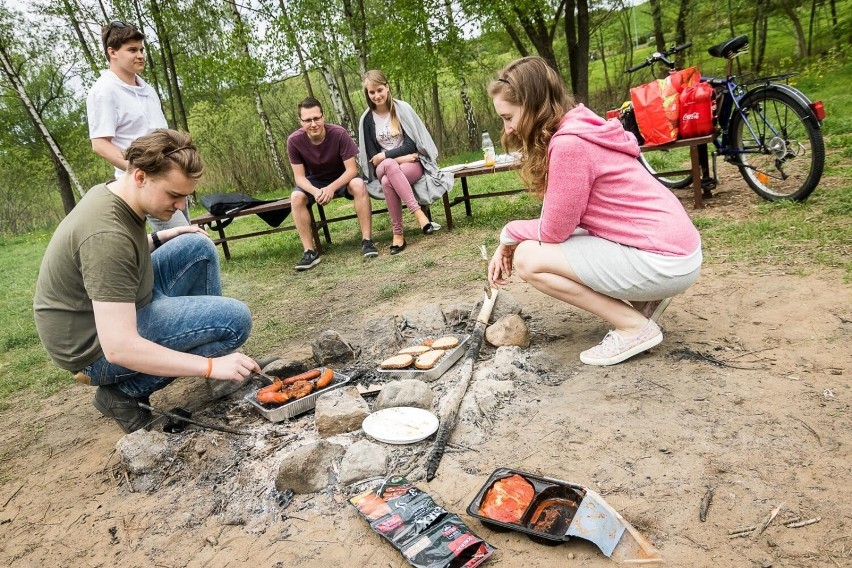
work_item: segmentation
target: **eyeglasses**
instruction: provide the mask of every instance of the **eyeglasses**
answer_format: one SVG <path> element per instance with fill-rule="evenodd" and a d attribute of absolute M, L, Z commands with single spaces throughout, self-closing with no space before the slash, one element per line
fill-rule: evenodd
<path fill-rule="evenodd" d="M 311 118 L 303 119 L 300 118 L 300 120 L 303 124 L 307 125 L 315 123 L 318 124 L 323 120 L 323 116 L 319 116 L 321 117 L 315 117 Z"/>
<path fill-rule="evenodd" d="M 108 45 L 110 35 L 114 29 L 123 29 L 129 27 L 129 25 L 121 21 L 116 20 L 109 23 L 104 43 Z"/>

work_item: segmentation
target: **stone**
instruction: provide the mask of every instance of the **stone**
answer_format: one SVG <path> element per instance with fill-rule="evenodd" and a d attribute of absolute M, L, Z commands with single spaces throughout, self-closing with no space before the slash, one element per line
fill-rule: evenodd
<path fill-rule="evenodd" d="M 498 346 L 514 345 L 526 348 L 530 343 L 530 335 L 529 330 L 526 324 L 520 316 L 515 314 L 511 314 L 502 317 L 486 329 L 485 338 L 491 345 Z"/>
<path fill-rule="evenodd" d="M 374 404 L 374 410 L 380 410 L 385 408 L 398 407 L 415 407 L 423 409 L 430 410 L 433 402 L 433 393 L 431 389 L 425 382 L 415 379 L 405 379 L 389 383 L 384 385 Z"/>
<path fill-rule="evenodd" d="M 205 381 L 209 389 L 211 398 L 216 399 L 223 398 L 240 390 L 251 382 L 251 377 L 248 377 L 240 381 L 209 379 Z"/>
<path fill-rule="evenodd" d="M 309 370 L 313 367 L 312 362 L 309 363 L 303 360 L 293 360 L 280 358 L 263 367 L 262 372 L 269 376 L 286 378 L 300 374 Z"/>
<path fill-rule="evenodd" d="M 291 490 L 296 494 L 314 493 L 329 485 L 332 465 L 344 452 L 343 446 L 323 440 L 319 440 L 300 447 L 284 457 L 275 481 L 275 488 L 279 491 Z"/>
<path fill-rule="evenodd" d="M 461 304 L 453 304 L 443 308 L 443 313 L 447 326 L 451 328 L 457 325 L 467 324 L 470 319 L 470 314 L 473 307 L 470 303 L 463 303 Z"/>
<path fill-rule="evenodd" d="M 315 420 L 318 433 L 321 437 L 326 438 L 339 434 L 350 432 L 360 429 L 363 421 L 370 413 L 368 404 L 360 395 L 355 386 L 346 386 L 329 392 L 320 396 L 316 401 Z"/>
<path fill-rule="evenodd" d="M 369 319 L 364 328 L 362 334 L 361 357 L 369 360 L 380 361 L 397 352 L 401 347 L 403 342 L 403 338 L 397 326 L 395 317 L 391 316 Z"/>
<path fill-rule="evenodd" d="M 171 458 L 171 453 L 168 443 L 168 436 L 158 431 L 147 431 L 143 429 L 124 436 L 117 442 L 116 447 L 120 460 L 129 472 L 135 474 L 143 474 L 155 471 Z"/>
<path fill-rule="evenodd" d="M 512 314 L 519 315 L 522 313 L 522 307 L 520 304 L 510 292 L 501 289 L 499 292 L 490 316 L 489 323 L 495 322 L 504 316 Z M 483 300 L 479 300 L 474 306 L 470 313 L 470 320 L 475 321 L 478 316 L 483 304 Z"/>
<path fill-rule="evenodd" d="M 355 356 L 352 348 L 336 331 L 330 330 L 325 330 L 312 342 L 312 351 L 315 362 L 320 366 L 329 366 L 334 367 L 354 360 Z"/>
<path fill-rule="evenodd" d="M 481 416 L 493 416 L 501 401 L 509 398 L 514 391 L 514 383 L 510 380 L 501 381 L 490 379 L 485 379 L 473 383 L 464 399 L 459 412 L 467 421 L 475 421 Z"/>
<path fill-rule="evenodd" d="M 339 483 L 346 485 L 373 477 L 385 475 L 388 461 L 388 452 L 384 447 L 367 440 L 361 440 L 354 443 L 347 449 L 340 466 Z"/>
<path fill-rule="evenodd" d="M 403 317 L 409 327 L 415 328 L 419 331 L 426 333 L 443 331 L 445 327 L 444 315 L 439 304 L 435 303 L 431 303 L 415 310 L 411 310 L 404 312 Z"/>

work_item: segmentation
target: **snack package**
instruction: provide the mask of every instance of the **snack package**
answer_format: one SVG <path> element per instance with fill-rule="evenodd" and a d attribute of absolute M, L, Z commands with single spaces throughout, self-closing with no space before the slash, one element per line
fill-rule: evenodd
<path fill-rule="evenodd" d="M 631 89 L 631 100 L 633 104 L 639 129 L 647 145 L 656 145 L 668 143 L 677 139 L 680 120 L 680 113 L 679 94 L 684 90 L 697 84 L 700 80 L 700 74 L 695 66 L 690 68 L 670 73 L 665 79 L 654 81 Z"/>
<path fill-rule="evenodd" d="M 494 548 L 472 533 L 457 515 L 448 512 L 433 501 L 430 495 L 411 485 L 403 478 L 388 478 L 381 486 L 351 497 L 350 502 L 373 529 L 404 555 L 409 564 L 418 568 L 473 568 L 480 565 L 492 555 Z"/>

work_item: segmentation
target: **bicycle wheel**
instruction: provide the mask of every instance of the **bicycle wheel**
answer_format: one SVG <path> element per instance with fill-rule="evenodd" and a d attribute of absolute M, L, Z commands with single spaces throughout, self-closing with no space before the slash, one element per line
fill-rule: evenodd
<path fill-rule="evenodd" d="M 783 200 L 804 201 L 817 186 L 823 172 L 825 155 L 824 142 L 820 129 L 807 109 L 786 94 L 769 90 L 758 90 L 747 95 L 742 102 L 742 113 L 735 112 L 729 128 L 729 138 L 739 158 L 734 160 L 747 184 L 760 196 L 770 201 Z"/>
<path fill-rule="evenodd" d="M 665 186 L 670 189 L 680 189 L 688 187 L 692 184 L 692 174 L 685 174 L 661 177 L 656 174 L 659 172 L 665 172 L 691 170 L 691 166 L 690 147 L 676 148 L 670 150 L 641 153 L 638 159 L 645 169 L 653 175 Z"/>

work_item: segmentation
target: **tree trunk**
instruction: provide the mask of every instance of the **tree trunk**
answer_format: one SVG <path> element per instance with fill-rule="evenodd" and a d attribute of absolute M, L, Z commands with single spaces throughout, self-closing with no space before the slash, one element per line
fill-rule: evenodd
<path fill-rule="evenodd" d="M 31 121 L 45 144 L 48 148 L 57 174 L 60 195 L 66 215 L 73 209 L 75 202 L 73 190 L 76 190 L 81 199 L 85 193 L 71 166 L 67 161 L 57 143 L 47 128 L 25 90 L 24 86 L 7 53 L 4 45 L 0 44 L 0 63 L 7 78 L 16 92 L 21 102 L 24 106 Z"/>
<path fill-rule="evenodd" d="M 687 31 L 691 0 L 679 0 L 679 10 L 676 23 L 676 36 L 675 41 L 677 45 L 681 45 L 687 42 Z M 675 62 L 678 69 L 682 69 L 685 64 L 685 52 L 678 52 L 675 57 Z"/>
<path fill-rule="evenodd" d="M 802 24 L 795 7 L 785 3 L 783 6 L 783 10 L 793 24 L 797 45 L 797 54 L 799 58 L 805 58 L 809 56 L 807 44 Z"/>
<path fill-rule="evenodd" d="M 523 30 L 536 49 L 538 53 L 556 72 L 561 78 L 561 74 L 553 47 L 553 43 L 555 28 L 563 11 L 566 0 L 561 0 L 559 5 L 552 19 L 552 26 L 549 30 L 544 17 L 539 8 L 535 8 L 532 15 L 521 10 L 518 6 L 514 6 L 513 10 L 517 16 Z"/>
<path fill-rule="evenodd" d="M 768 0 L 758 0 L 755 4 L 755 13 L 752 28 L 752 42 L 751 56 L 752 68 L 755 73 L 759 73 L 762 67 L 765 52 L 768 16 Z"/>
<path fill-rule="evenodd" d="M 168 32 L 165 27 L 157 0 L 150 0 L 152 14 L 161 44 L 161 49 L 164 53 L 171 87 L 171 92 L 173 96 L 175 109 L 177 111 L 176 118 L 176 123 L 187 132 L 189 131 L 185 107 L 182 97 L 172 50 Z"/>
<path fill-rule="evenodd" d="M 660 52 L 664 52 L 666 47 L 662 21 L 661 8 L 660 4 L 661 0 L 649 0 L 652 12 L 652 17 L 654 32 L 656 50 Z"/>
<path fill-rule="evenodd" d="M 588 105 L 589 91 L 588 83 L 589 67 L 589 17 L 587 0 L 568 0 L 565 4 L 565 33 L 568 52 L 572 90 L 577 101 Z M 577 13 L 575 18 L 575 7 Z"/>
<path fill-rule="evenodd" d="M 525 57 L 529 55 L 529 52 L 523 42 L 519 35 L 507 18 L 501 14 L 498 17 L 507 33 L 512 40 L 521 57 Z"/>
<path fill-rule="evenodd" d="M 363 0 L 358 0 L 359 7 L 357 15 L 352 11 L 352 0 L 343 0 L 344 15 L 347 21 L 352 37 L 352 42 L 354 46 L 359 70 L 359 78 L 363 78 L 367 70 L 366 25 L 364 17 L 364 9 Z"/>
<path fill-rule="evenodd" d="M 254 97 L 258 116 L 263 126 L 267 142 L 275 169 L 281 181 L 286 183 L 289 181 L 286 174 L 281 157 L 277 148 L 276 140 L 267 114 L 264 108 L 263 101 L 255 78 L 251 77 L 251 87 Z M 240 15 L 234 0 L 227 0 L 227 4 L 231 11 L 232 18 L 235 24 L 237 36 L 241 44 L 241 48 L 246 61 L 251 61 L 252 57 L 249 48 L 247 35 Z"/>
<path fill-rule="evenodd" d="M 62 0 L 71 25 L 78 39 L 84 58 L 92 71 L 95 77 L 98 76 L 100 68 L 95 59 L 84 36 L 76 15 L 76 3 L 73 7 L 68 0 Z"/>
<path fill-rule="evenodd" d="M 281 21 L 285 27 L 285 34 L 288 42 L 297 55 L 300 72 L 303 78 L 308 96 L 312 98 L 316 98 L 313 89 L 302 48 L 296 37 L 291 23 L 287 6 L 283 0 L 279 0 L 279 5 L 282 15 Z"/>
<path fill-rule="evenodd" d="M 350 96 L 349 89 L 346 79 L 345 70 L 342 65 L 337 68 L 337 80 L 341 88 L 341 92 L 344 103 L 346 106 L 347 112 L 354 121 L 357 116 L 359 116 L 355 109 Z"/>
<path fill-rule="evenodd" d="M 154 53 L 146 36 L 146 40 L 143 40 L 146 57 L 146 68 L 151 79 L 151 82 L 160 102 L 162 108 L 164 99 L 157 71 Z M 146 34 L 142 23 L 143 19 L 139 4 L 139 0 L 133 0 L 132 4 L 136 15 L 137 28 L 141 33 Z M 175 129 L 175 124 L 174 115 L 172 114 L 167 120 L 169 127 Z"/>
<path fill-rule="evenodd" d="M 465 117 L 467 136 L 467 150 L 474 151 L 479 148 L 480 142 L 478 127 L 472 104 L 468 94 L 465 78 L 461 76 L 460 81 L 460 96 Z"/>
<path fill-rule="evenodd" d="M 459 84 L 459 93 L 465 120 L 467 136 L 466 148 L 472 152 L 480 146 L 480 138 L 476 119 L 471 101 L 467 91 L 465 72 L 466 57 L 463 53 L 463 46 L 461 42 L 459 30 L 455 20 L 452 0 L 444 0 L 444 12 L 446 20 L 447 38 L 446 42 L 449 64 Z"/>
<path fill-rule="evenodd" d="M 600 59 L 602 64 L 607 96 L 607 98 L 612 98 L 613 93 L 612 85 L 608 73 L 608 68 L 605 50 L 605 44 L 603 34 L 603 28 L 598 28 L 599 33 L 598 37 L 599 45 L 598 50 L 600 55 Z"/>
<path fill-rule="evenodd" d="M 354 130 L 352 121 L 344 105 L 337 83 L 333 74 L 326 65 L 322 65 L 320 70 L 327 84 L 328 91 L 340 123 L 340 125 L 348 131 L 353 140 L 357 140 L 357 134 Z"/>

